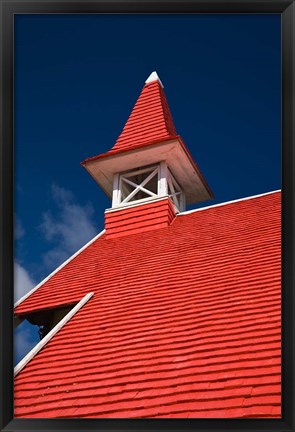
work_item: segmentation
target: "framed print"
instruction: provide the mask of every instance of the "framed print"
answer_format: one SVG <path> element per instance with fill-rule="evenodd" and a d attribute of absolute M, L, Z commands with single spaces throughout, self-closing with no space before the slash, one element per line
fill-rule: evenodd
<path fill-rule="evenodd" d="M 294 431 L 293 365 L 294 361 L 293 238 L 294 158 L 293 154 L 294 8 L 293 1 L 102 2 L 1 1 L 2 44 L 1 245 L 1 430 L 209 430 Z"/>

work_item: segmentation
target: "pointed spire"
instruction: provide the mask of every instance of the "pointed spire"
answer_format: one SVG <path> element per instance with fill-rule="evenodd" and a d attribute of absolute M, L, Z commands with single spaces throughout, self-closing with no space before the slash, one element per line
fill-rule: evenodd
<path fill-rule="evenodd" d="M 114 192 L 120 193 L 120 179 L 124 172 L 130 171 L 157 164 L 165 163 L 185 197 L 185 201 L 189 204 L 209 199 L 214 196 L 206 182 L 183 141 L 176 131 L 162 84 L 156 72 L 152 72 L 146 81 L 144 86 L 121 133 L 112 149 L 105 153 L 86 159 L 82 164 L 106 193 L 110 197 L 114 196 Z"/>
<path fill-rule="evenodd" d="M 160 79 L 156 71 L 153 71 L 150 75 L 145 82 L 147 84 L 154 81 L 158 81 L 162 87 L 163 88 L 164 88 L 163 84 Z"/>
<path fill-rule="evenodd" d="M 167 139 L 174 138 L 177 134 L 162 84 L 156 72 L 153 72 L 146 81 L 141 93 L 121 133 L 111 151 L 128 150 L 141 145 L 147 145 L 153 142 Z"/>

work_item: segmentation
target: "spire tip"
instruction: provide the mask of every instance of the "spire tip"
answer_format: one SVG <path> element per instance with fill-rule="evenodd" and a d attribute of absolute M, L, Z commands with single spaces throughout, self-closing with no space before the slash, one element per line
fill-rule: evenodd
<path fill-rule="evenodd" d="M 145 82 L 147 84 L 154 81 L 158 81 L 162 87 L 163 89 L 164 87 L 156 71 L 153 71 L 150 75 Z"/>

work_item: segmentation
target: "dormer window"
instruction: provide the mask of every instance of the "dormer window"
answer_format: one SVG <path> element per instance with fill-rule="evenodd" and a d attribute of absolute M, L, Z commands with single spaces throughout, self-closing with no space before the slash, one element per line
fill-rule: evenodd
<path fill-rule="evenodd" d="M 156 198 L 168 196 L 170 197 L 178 212 L 185 209 L 184 193 L 182 191 L 179 185 L 167 166 L 166 162 L 162 162 L 156 165 L 147 166 L 116 174 L 115 174 L 114 178 L 113 197 L 112 208 L 115 208 L 125 206 L 152 200 Z"/>

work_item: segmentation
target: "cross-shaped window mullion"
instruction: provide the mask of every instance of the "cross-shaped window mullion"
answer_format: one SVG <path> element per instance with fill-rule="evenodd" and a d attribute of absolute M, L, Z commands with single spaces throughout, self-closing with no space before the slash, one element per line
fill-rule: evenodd
<path fill-rule="evenodd" d="M 127 183 L 134 187 L 135 188 L 137 188 L 139 185 L 128 179 L 122 176 L 122 180 Z"/>
<path fill-rule="evenodd" d="M 131 181 L 125 178 L 122 178 L 123 181 L 131 185 L 137 189 L 138 190 L 140 190 L 152 196 L 157 196 L 156 194 L 142 187 L 140 183 L 140 185 L 138 185 Z"/>
<path fill-rule="evenodd" d="M 125 178 L 124 176 L 121 176 L 121 179 L 127 183 L 131 185 L 136 188 L 122 201 L 122 204 L 127 202 L 140 190 L 146 193 L 151 196 L 156 196 L 158 195 L 144 188 L 143 186 L 147 184 L 158 172 L 158 166 L 151 174 L 138 185 L 130 180 Z"/>
<path fill-rule="evenodd" d="M 174 197 L 172 196 L 177 196 L 181 195 L 182 192 L 177 192 L 169 194 L 169 196 Z"/>
<path fill-rule="evenodd" d="M 124 199 L 129 196 L 130 192 L 131 193 L 128 187 L 127 188 L 127 184 L 124 184 L 121 180 L 120 184 L 121 182 L 121 195 L 122 199 Z"/>
<path fill-rule="evenodd" d="M 176 180 L 171 173 L 171 179 L 174 186 L 175 186 L 176 190 L 181 191 L 181 189 Z"/>
<path fill-rule="evenodd" d="M 170 189 L 170 190 L 172 193 L 170 195 L 178 208 L 179 208 L 179 203 L 177 195 L 177 192 L 176 192 L 173 184 L 172 177 L 170 174 L 168 178 L 168 182 Z"/>

